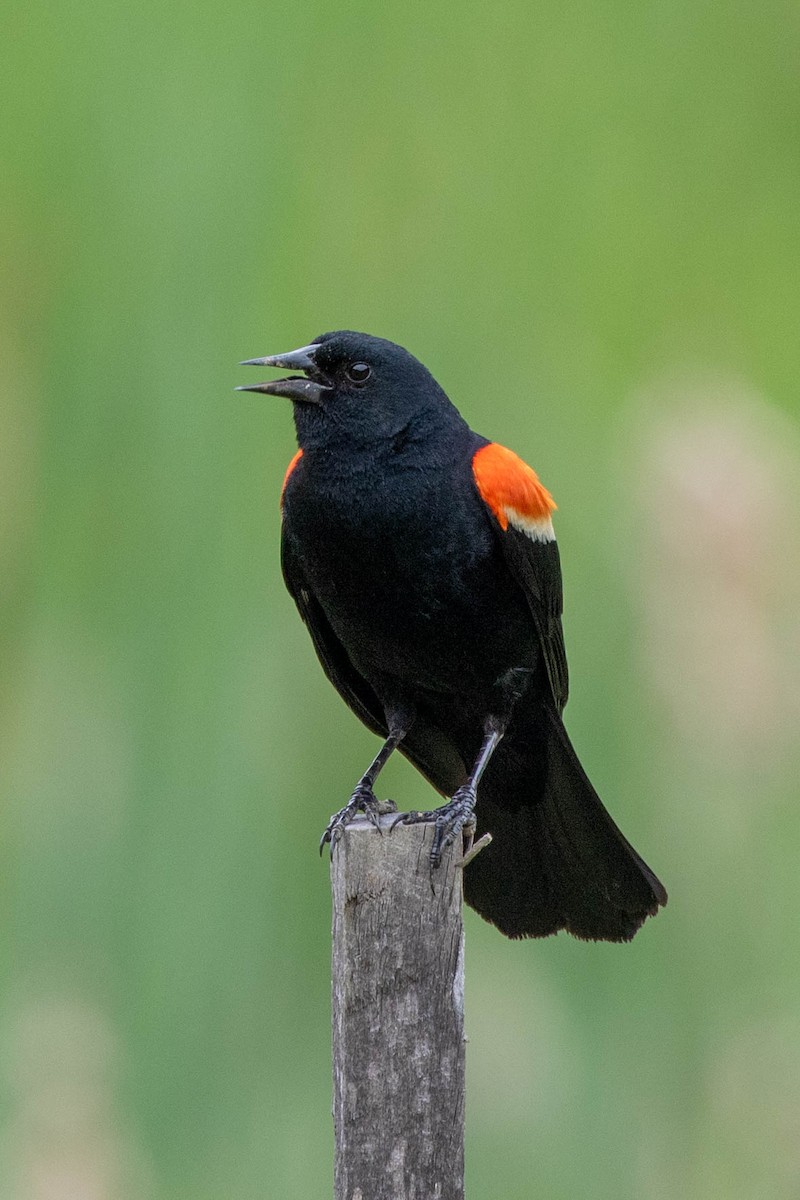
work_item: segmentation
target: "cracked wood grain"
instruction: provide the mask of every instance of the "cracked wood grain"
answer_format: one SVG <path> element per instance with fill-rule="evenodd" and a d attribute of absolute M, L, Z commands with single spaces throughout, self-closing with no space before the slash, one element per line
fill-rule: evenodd
<path fill-rule="evenodd" d="M 399 826 L 389 835 L 390 816 L 382 819 L 383 837 L 363 819 L 348 826 L 333 855 L 331 867 L 333 895 L 333 1046 L 335 1154 L 335 1200 L 464 1200 L 464 1079 L 462 873 L 457 863 L 462 845 L 447 849 L 441 866 L 431 875 L 428 859 L 432 837 L 432 825 Z"/>

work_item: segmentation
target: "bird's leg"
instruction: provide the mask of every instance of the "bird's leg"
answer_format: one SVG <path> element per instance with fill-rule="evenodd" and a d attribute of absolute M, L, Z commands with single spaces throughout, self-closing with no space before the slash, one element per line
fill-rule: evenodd
<path fill-rule="evenodd" d="M 347 804 L 332 817 L 322 836 L 320 843 L 320 855 L 326 844 L 330 842 L 332 852 L 347 825 L 361 812 L 380 831 L 379 816 L 398 811 L 392 800 L 379 801 L 374 794 L 373 788 L 379 774 L 393 752 L 406 735 L 413 722 L 413 712 L 406 709 L 398 709 L 386 714 L 389 735 L 373 761 L 356 786 Z"/>
<path fill-rule="evenodd" d="M 449 801 L 438 809 L 426 812 L 413 812 L 400 814 L 392 824 L 392 830 L 398 825 L 425 822 L 434 822 L 434 835 L 430 853 L 430 862 L 432 870 L 439 866 L 443 852 L 461 832 L 471 837 L 475 828 L 475 809 L 477 797 L 477 788 L 482 775 L 505 731 L 505 724 L 492 717 L 488 719 L 484 727 L 485 735 L 476 760 L 467 782 L 458 789 Z"/>

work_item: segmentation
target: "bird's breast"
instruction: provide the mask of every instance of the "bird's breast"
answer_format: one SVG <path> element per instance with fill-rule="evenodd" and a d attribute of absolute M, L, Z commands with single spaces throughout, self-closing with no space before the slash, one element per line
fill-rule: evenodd
<path fill-rule="evenodd" d="M 286 489 L 283 535 L 290 539 L 310 588 L 355 665 L 369 678 L 374 671 L 402 676 L 414 673 L 447 690 L 457 685 L 464 672 L 485 671 L 487 677 L 500 674 L 498 658 L 517 666 L 521 644 L 531 643 L 527 613 L 497 549 L 492 529 L 473 487 L 467 459 L 466 470 L 365 472 L 313 480 L 307 471 Z"/>

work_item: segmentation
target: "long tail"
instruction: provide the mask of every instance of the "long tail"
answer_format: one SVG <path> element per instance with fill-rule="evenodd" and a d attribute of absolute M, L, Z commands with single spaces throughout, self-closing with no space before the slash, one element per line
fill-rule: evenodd
<path fill-rule="evenodd" d="M 591 940 L 629 941 L 647 918 L 668 901 L 664 887 L 615 825 L 585 774 L 559 717 L 547 708 L 538 714 L 537 732 L 501 742 L 480 786 L 477 810 L 478 834 L 491 831 L 493 841 L 464 870 L 465 899 L 475 910 L 511 938 L 542 937 L 563 929 L 579 938 Z"/>

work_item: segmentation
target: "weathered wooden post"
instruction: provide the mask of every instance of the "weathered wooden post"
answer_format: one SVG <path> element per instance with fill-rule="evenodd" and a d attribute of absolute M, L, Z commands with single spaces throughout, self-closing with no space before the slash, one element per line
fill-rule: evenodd
<path fill-rule="evenodd" d="M 392 816 L 382 818 L 383 836 L 364 820 L 353 822 L 345 832 L 332 857 L 333 917 L 333 1051 L 336 1200 L 464 1200 L 464 1140 L 465 1060 L 463 1014 L 464 967 L 463 958 L 461 839 L 448 852 L 432 877 L 428 858 L 433 833 L 431 825 L 399 826 L 389 833 Z"/>

